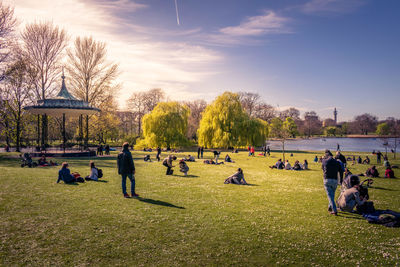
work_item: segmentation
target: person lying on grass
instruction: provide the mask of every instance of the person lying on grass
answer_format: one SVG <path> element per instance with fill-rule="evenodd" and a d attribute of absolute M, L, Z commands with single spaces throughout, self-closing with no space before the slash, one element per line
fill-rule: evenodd
<path fill-rule="evenodd" d="M 226 179 L 224 183 L 227 184 L 234 184 L 243 185 L 247 185 L 247 183 L 245 179 L 244 180 L 244 175 L 242 169 L 240 168 L 238 168 L 237 172 L 232 175 Z"/>
<path fill-rule="evenodd" d="M 351 175 L 349 181 L 350 179 L 350 185 L 351 187 L 342 192 L 339 197 L 337 201 L 337 205 L 341 211 L 353 212 L 354 208 L 357 206 L 363 206 L 366 201 L 360 194 L 359 189 L 360 191 L 360 181 L 358 176 L 354 175 Z"/>
<path fill-rule="evenodd" d="M 195 162 L 195 158 L 193 156 L 189 155 L 187 157 L 183 158 L 184 161 L 193 162 Z"/>
<path fill-rule="evenodd" d="M 204 164 L 208 164 L 217 165 L 224 164 L 224 162 L 221 162 L 217 163 L 213 160 L 212 159 L 210 160 L 204 160 L 203 162 Z"/>
<path fill-rule="evenodd" d="M 184 176 L 187 176 L 187 172 L 189 171 L 189 168 L 184 159 L 182 159 L 182 161 L 181 159 L 179 163 L 180 171 L 180 172 L 184 173 Z"/>
<path fill-rule="evenodd" d="M 61 170 L 60 168 L 57 182 L 58 184 L 61 180 L 65 182 L 64 183 L 84 182 L 84 180 L 80 175 L 80 174 L 75 172 L 71 174 L 71 173 L 68 167 L 69 166 L 67 162 L 63 162 L 62 165 Z"/>

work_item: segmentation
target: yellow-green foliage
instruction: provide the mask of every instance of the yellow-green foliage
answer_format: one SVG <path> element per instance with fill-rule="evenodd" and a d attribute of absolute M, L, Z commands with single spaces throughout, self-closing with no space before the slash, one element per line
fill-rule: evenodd
<path fill-rule="evenodd" d="M 268 133 L 267 123 L 259 119 L 251 119 L 244 110 L 240 102 L 238 94 L 226 92 L 221 95 L 211 104 L 203 112 L 198 131 L 199 141 L 199 145 L 210 147 L 235 147 L 245 145 L 262 145 L 266 138 Z"/>
<path fill-rule="evenodd" d="M 188 142 L 186 136 L 188 121 L 188 119 L 190 112 L 189 108 L 185 105 L 175 102 L 161 102 L 155 107 L 151 113 L 147 114 L 143 117 L 143 140 L 141 140 L 140 144 L 150 147 L 154 147 L 158 146 L 169 147 L 167 146 L 176 147 L 185 146 Z"/>

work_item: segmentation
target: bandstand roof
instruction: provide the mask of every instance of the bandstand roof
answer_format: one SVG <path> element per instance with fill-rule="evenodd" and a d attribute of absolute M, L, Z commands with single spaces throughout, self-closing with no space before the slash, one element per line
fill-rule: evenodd
<path fill-rule="evenodd" d="M 30 106 L 25 107 L 24 109 L 33 114 L 44 114 L 52 116 L 58 116 L 64 114 L 69 116 L 90 115 L 100 111 L 100 109 L 90 106 L 88 102 L 81 100 L 79 100 L 72 96 L 68 91 L 65 84 L 65 77 L 66 76 L 62 75 L 62 85 L 60 90 L 56 97 L 53 98 L 37 100 L 36 105 Z"/>

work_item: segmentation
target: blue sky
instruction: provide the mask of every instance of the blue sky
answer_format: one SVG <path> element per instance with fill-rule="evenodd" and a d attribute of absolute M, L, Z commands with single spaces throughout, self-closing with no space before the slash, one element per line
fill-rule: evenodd
<path fill-rule="evenodd" d="M 35 1 L 18 0 L 8 2 L 15 6 L 16 14 L 22 21 L 21 26 L 35 20 L 50 20 L 66 29 L 72 37 L 89 35 L 107 43 L 110 60 L 120 63 L 121 71 L 120 83 L 124 84 L 118 99 L 122 106 L 132 92 L 154 88 L 163 88 L 171 99 L 182 100 L 192 100 L 200 98 L 210 101 L 226 90 L 258 92 L 268 104 L 281 108 L 296 107 L 302 112 L 314 110 L 323 118 L 331 117 L 333 106 L 339 109 L 339 120 L 349 120 L 362 113 L 372 113 L 382 119 L 391 116 L 400 117 L 398 106 L 400 93 L 400 1 L 392 0 L 379 1 L 365 0 L 305 0 L 301 1 L 235 0 L 177 0 L 179 13 L 180 25 L 177 24 L 174 0 L 120 0 L 116 1 L 48 0 Z"/>

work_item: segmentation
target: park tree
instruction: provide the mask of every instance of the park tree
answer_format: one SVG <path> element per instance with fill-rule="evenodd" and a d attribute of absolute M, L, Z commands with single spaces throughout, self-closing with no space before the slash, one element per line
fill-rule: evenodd
<path fill-rule="evenodd" d="M 290 117 L 295 121 L 300 119 L 300 111 L 297 109 L 293 107 L 289 107 L 291 108 L 284 110 L 279 113 L 279 117 L 283 120 L 284 120 L 289 117 Z"/>
<path fill-rule="evenodd" d="M 387 122 L 384 122 L 377 125 L 377 127 L 376 134 L 380 136 L 380 137 L 383 141 L 383 145 L 385 146 L 386 153 L 385 153 L 387 157 L 387 151 L 389 143 L 388 142 L 388 136 L 390 133 L 390 128 Z"/>
<path fill-rule="evenodd" d="M 256 112 L 257 107 L 260 103 L 261 97 L 258 93 L 244 92 L 239 92 L 238 94 L 242 106 L 246 111 L 250 117 L 254 116 L 255 110 Z"/>
<path fill-rule="evenodd" d="M 22 39 L 24 55 L 28 61 L 33 88 L 33 91 L 36 99 L 44 99 L 53 94 L 55 89 L 54 83 L 60 71 L 60 67 L 59 62 L 62 56 L 62 53 L 67 43 L 67 36 L 65 31 L 54 25 L 50 22 L 39 22 L 37 23 L 27 24 L 21 35 Z M 42 118 L 41 141 L 42 145 L 46 145 L 48 134 L 48 122 L 47 115 L 43 115 Z M 39 114 L 38 116 L 38 124 L 39 126 Z M 38 136 L 40 131 L 38 126 Z"/>
<path fill-rule="evenodd" d="M 287 139 L 291 136 L 291 132 L 293 125 L 294 122 L 292 118 L 288 117 L 285 121 L 283 121 L 278 117 L 273 119 L 272 119 L 270 124 L 269 127 L 269 133 L 270 137 L 273 137 L 281 141 L 282 147 L 283 160 L 285 161 L 285 143 Z"/>
<path fill-rule="evenodd" d="M 188 122 L 188 129 L 187 136 L 190 140 L 191 139 L 197 140 L 197 130 L 199 127 L 200 122 L 201 118 L 203 112 L 207 106 L 207 105 L 206 101 L 202 100 L 196 100 L 194 101 L 187 101 L 183 103 L 189 107 L 190 111 L 190 114 Z"/>
<path fill-rule="evenodd" d="M 392 117 L 388 117 L 386 120 L 387 125 L 388 123 L 389 129 L 389 134 L 393 136 L 394 140 L 393 149 L 393 155 L 395 159 L 396 157 L 396 155 L 398 138 L 400 131 L 400 120 L 396 119 Z"/>
<path fill-rule="evenodd" d="M 136 118 L 137 130 L 137 136 L 140 136 L 142 131 L 142 120 L 144 115 L 150 113 L 154 109 L 157 104 L 165 99 L 165 94 L 163 90 L 159 88 L 154 88 L 156 89 L 151 89 L 147 91 L 134 92 L 127 101 L 128 110 L 132 112 Z"/>
<path fill-rule="evenodd" d="M 337 127 L 333 126 L 327 126 L 329 127 L 325 127 L 324 132 L 325 135 L 328 136 L 336 136 L 337 132 Z"/>
<path fill-rule="evenodd" d="M 225 148 L 243 145 L 243 140 L 246 140 L 245 135 L 245 124 L 249 117 L 242 107 L 239 95 L 235 93 L 226 92 L 219 96 L 209 105 L 208 105 L 203 113 L 198 132 L 199 141 L 198 141 L 199 145 L 207 147 L 218 147 Z"/>
<path fill-rule="evenodd" d="M 254 113 L 254 117 L 257 118 L 258 118 L 267 122 L 270 122 L 276 115 L 276 111 L 274 107 L 273 106 L 263 102 L 260 103 L 260 104 L 255 107 Z"/>
<path fill-rule="evenodd" d="M 93 139 L 97 141 L 98 143 L 102 143 L 106 144 L 108 140 L 117 140 L 119 136 L 119 127 L 121 122 L 114 112 L 102 112 L 95 115 L 91 118 L 92 123 L 90 125 L 90 130 L 92 134 Z"/>
<path fill-rule="evenodd" d="M 4 73 L 6 66 L 6 62 L 10 53 L 10 49 L 16 24 L 16 20 L 14 16 L 14 9 L 11 7 L 6 5 L 2 2 L 0 2 L 0 72 L 1 70 L 0 77 L 0 81 L 4 79 Z"/>
<path fill-rule="evenodd" d="M 313 135 L 321 133 L 320 132 L 322 127 L 322 123 L 319 117 L 315 111 L 311 111 L 309 112 L 305 112 L 304 117 L 304 122 L 303 124 L 304 134 L 308 136 L 309 137 Z"/>
<path fill-rule="evenodd" d="M 243 129 L 243 133 L 240 138 L 240 144 L 245 144 L 248 146 L 260 146 L 264 145 L 269 133 L 268 123 L 266 121 L 256 118 L 248 118 L 248 119 L 244 121 Z"/>
<path fill-rule="evenodd" d="M 72 92 L 76 97 L 89 103 L 93 106 L 102 108 L 109 106 L 108 103 L 113 101 L 114 96 L 118 90 L 120 85 L 115 82 L 119 73 L 117 64 L 114 64 L 107 61 L 107 51 L 105 43 L 96 41 L 91 37 L 76 37 L 74 44 L 74 48 L 67 51 L 68 59 L 67 71 L 70 76 L 70 83 L 72 86 Z M 89 137 L 89 115 L 85 115 L 85 134 L 84 139 L 85 147 L 88 147 Z M 79 120 L 83 120 L 82 116 Z"/>
<path fill-rule="evenodd" d="M 27 104 L 31 97 L 32 89 L 28 73 L 29 69 L 26 60 L 17 48 L 14 48 L 13 58 L 6 71 L 5 76 L 1 90 L 1 100 L 3 108 L 1 110 L 1 118 L 3 118 L 2 123 L 4 123 L 5 134 L 9 146 L 9 139 L 12 138 L 16 146 L 16 151 L 19 152 L 21 144 L 21 137 L 24 126 L 25 113 L 23 107 Z"/>
<path fill-rule="evenodd" d="M 355 117 L 353 123 L 352 121 L 353 128 L 356 132 L 364 135 L 368 135 L 369 132 L 375 132 L 378 121 L 376 116 L 366 113 Z"/>
<path fill-rule="evenodd" d="M 143 117 L 143 138 L 140 142 L 140 146 L 158 147 L 156 146 L 171 147 L 176 147 L 188 145 L 188 141 L 186 137 L 188 121 L 190 110 L 186 105 L 175 102 L 160 102 L 152 111 Z"/>

